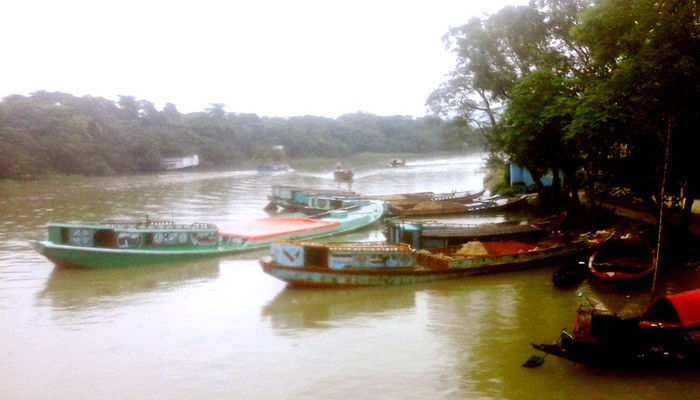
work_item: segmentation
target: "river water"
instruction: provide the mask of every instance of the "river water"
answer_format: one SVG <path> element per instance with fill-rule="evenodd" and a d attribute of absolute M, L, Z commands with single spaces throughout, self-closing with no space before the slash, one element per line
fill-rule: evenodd
<path fill-rule="evenodd" d="M 45 238 L 45 224 L 54 221 L 96 221 L 111 218 L 167 218 L 185 222 L 216 222 L 265 216 L 263 208 L 273 183 L 313 187 L 337 187 L 329 171 L 265 175 L 252 171 L 173 173 L 140 177 L 72 178 L 1 185 L 0 194 L 0 399 L 533 399 L 700 399 L 700 374 L 692 372 L 668 374 L 608 372 L 579 366 L 549 356 L 541 368 L 525 369 L 520 364 L 536 353 L 528 343 L 554 341 L 563 327 L 570 327 L 580 299 L 575 292 L 582 289 L 591 299 L 625 316 L 640 312 L 648 302 L 648 294 L 642 291 L 620 293 L 600 291 L 584 283 L 578 288 L 562 290 L 551 285 L 553 267 L 403 287 L 329 290 L 293 289 L 263 273 L 255 260 L 266 252 L 262 251 L 189 264 L 110 270 L 59 269 L 31 250 L 27 241 Z M 480 156 L 408 161 L 408 167 L 370 166 L 356 169 L 352 190 L 367 194 L 480 189 L 483 181 Z M 659 289 L 674 292 L 700 286 L 697 271 L 669 270 L 659 278 Z M 384 240 L 380 224 L 333 240 Z M 494 215 L 478 221 L 494 221 L 523 215 Z"/>

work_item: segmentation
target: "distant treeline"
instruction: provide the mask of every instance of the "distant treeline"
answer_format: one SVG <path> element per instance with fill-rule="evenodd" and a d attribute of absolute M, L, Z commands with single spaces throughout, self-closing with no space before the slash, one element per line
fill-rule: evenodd
<path fill-rule="evenodd" d="M 414 118 L 406 116 L 377 116 L 366 113 L 347 114 L 334 119 L 314 116 L 283 118 L 226 112 L 224 104 L 214 104 L 203 112 L 183 114 L 170 102 L 158 111 L 152 102 L 122 95 L 117 102 L 98 97 L 76 97 L 66 93 L 38 91 L 28 96 L 14 95 L 4 98 L 0 103 L 0 179 L 29 179 L 53 174 L 102 175 L 141 173 L 162 170 L 162 158 L 198 154 L 203 168 L 233 168 L 257 160 L 273 160 L 281 155 L 276 146 L 283 146 L 287 157 L 291 159 L 302 157 L 328 157 L 341 159 L 350 155 L 366 152 L 381 153 L 415 153 L 454 150 L 469 140 L 474 147 L 481 144 L 481 136 L 467 127 L 436 118 Z"/>

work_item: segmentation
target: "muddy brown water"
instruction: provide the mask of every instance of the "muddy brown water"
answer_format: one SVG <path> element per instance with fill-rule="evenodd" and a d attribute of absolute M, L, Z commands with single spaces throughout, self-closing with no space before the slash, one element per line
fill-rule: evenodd
<path fill-rule="evenodd" d="M 272 183 L 337 188 L 329 171 L 264 175 L 253 171 L 172 173 L 140 177 L 72 178 L 0 186 L 0 399 L 328 399 L 343 398 L 366 399 L 696 399 L 700 397 L 700 374 L 688 372 L 669 374 L 608 372 L 575 365 L 549 356 L 543 366 L 533 369 L 520 367 L 534 352 L 528 343 L 553 341 L 563 327 L 570 327 L 581 300 L 575 293 L 581 289 L 589 298 L 624 316 L 641 312 L 650 298 L 645 290 L 618 292 L 601 290 L 586 283 L 564 291 L 551 285 L 552 267 L 404 287 L 328 290 L 295 290 L 261 272 L 256 260 L 264 250 L 196 263 L 110 270 L 59 269 L 31 250 L 27 241 L 45 237 L 45 224 L 54 221 L 96 221 L 109 218 L 151 217 L 190 221 L 216 222 L 264 216 L 263 208 Z M 408 161 L 405 168 L 374 167 L 354 168 L 353 190 L 368 194 L 481 189 L 483 175 L 480 156 Z M 696 270 L 676 269 L 659 276 L 659 290 L 673 293 L 700 285 Z M 333 239 L 342 240 L 383 240 L 381 225 Z M 490 215 L 471 222 L 491 222 L 524 215 Z"/>

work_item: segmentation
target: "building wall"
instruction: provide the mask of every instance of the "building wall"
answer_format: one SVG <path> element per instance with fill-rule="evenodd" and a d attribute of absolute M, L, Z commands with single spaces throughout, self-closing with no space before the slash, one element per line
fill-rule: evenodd
<path fill-rule="evenodd" d="M 511 162 L 509 166 L 510 172 L 510 184 L 511 186 L 517 183 L 521 183 L 527 186 L 533 185 L 534 181 L 530 172 L 525 168 L 519 166 Z M 553 182 L 553 176 L 551 172 L 546 175 L 540 178 L 540 180 L 544 186 L 551 186 Z"/>

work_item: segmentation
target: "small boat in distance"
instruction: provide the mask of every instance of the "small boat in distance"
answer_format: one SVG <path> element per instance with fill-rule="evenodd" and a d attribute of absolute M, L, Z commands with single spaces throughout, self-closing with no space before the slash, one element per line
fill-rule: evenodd
<path fill-rule="evenodd" d="M 392 167 L 400 167 L 405 166 L 405 160 L 401 159 L 392 159 L 389 164 Z"/>
<path fill-rule="evenodd" d="M 384 212 L 384 203 L 377 201 L 365 201 L 347 209 L 335 210 L 312 217 L 264 218 L 218 224 L 178 224 L 168 221 L 110 221 L 98 223 L 54 223 L 48 225 L 48 240 L 30 242 L 35 250 L 59 266 L 72 266 L 92 268 L 134 266 L 193 260 L 265 248 L 276 240 L 285 239 L 309 239 L 329 236 L 364 228 L 379 220 Z"/>
<path fill-rule="evenodd" d="M 334 171 L 334 179 L 340 181 L 349 181 L 353 179 L 354 173 L 350 170 L 342 168 L 336 168 Z"/>
<path fill-rule="evenodd" d="M 333 172 L 334 179 L 338 181 L 351 181 L 353 178 L 354 174 L 351 170 L 347 169 L 342 166 L 342 163 L 338 162 Z"/>
<path fill-rule="evenodd" d="M 400 243 L 318 243 L 298 241 L 280 241 L 271 245 L 271 253 L 259 261 L 264 272 L 295 286 L 326 287 L 388 286 L 430 282 L 473 275 L 525 269 L 547 264 L 552 261 L 589 251 L 609 238 L 611 232 L 601 231 L 573 237 L 553 236 L 538 241 L 512 241 L 472 242 L 459 246 L 445 248 L 414 250 L 409 245 Z"/>
<path fill-rule="evenodd" d="M 176 170 L 190 168 L 198 166 L 200 161 L 197 154 L 186 156 L 180 157 L 162 158 L 161 163 L 163 169 L 168 170 Z"/>
<path fill-rule="evenodd" d="M 554 344 L 531 344 L 536 350 L 578 363 L 600 368 L 627 370 L 663 370 L 696 369 L 700 368 L 700 289 L 688 291 L 664 296 L 656 300 L 639 317 L 622 318 L 610 312 L 597 310 L 591 301 L 589 306 L 581 305 L 578 310 L 572 332 L 563 330 Z M 540 366 L 544 361 L 544 357 L 533 356 L 523 366 Z"/>

